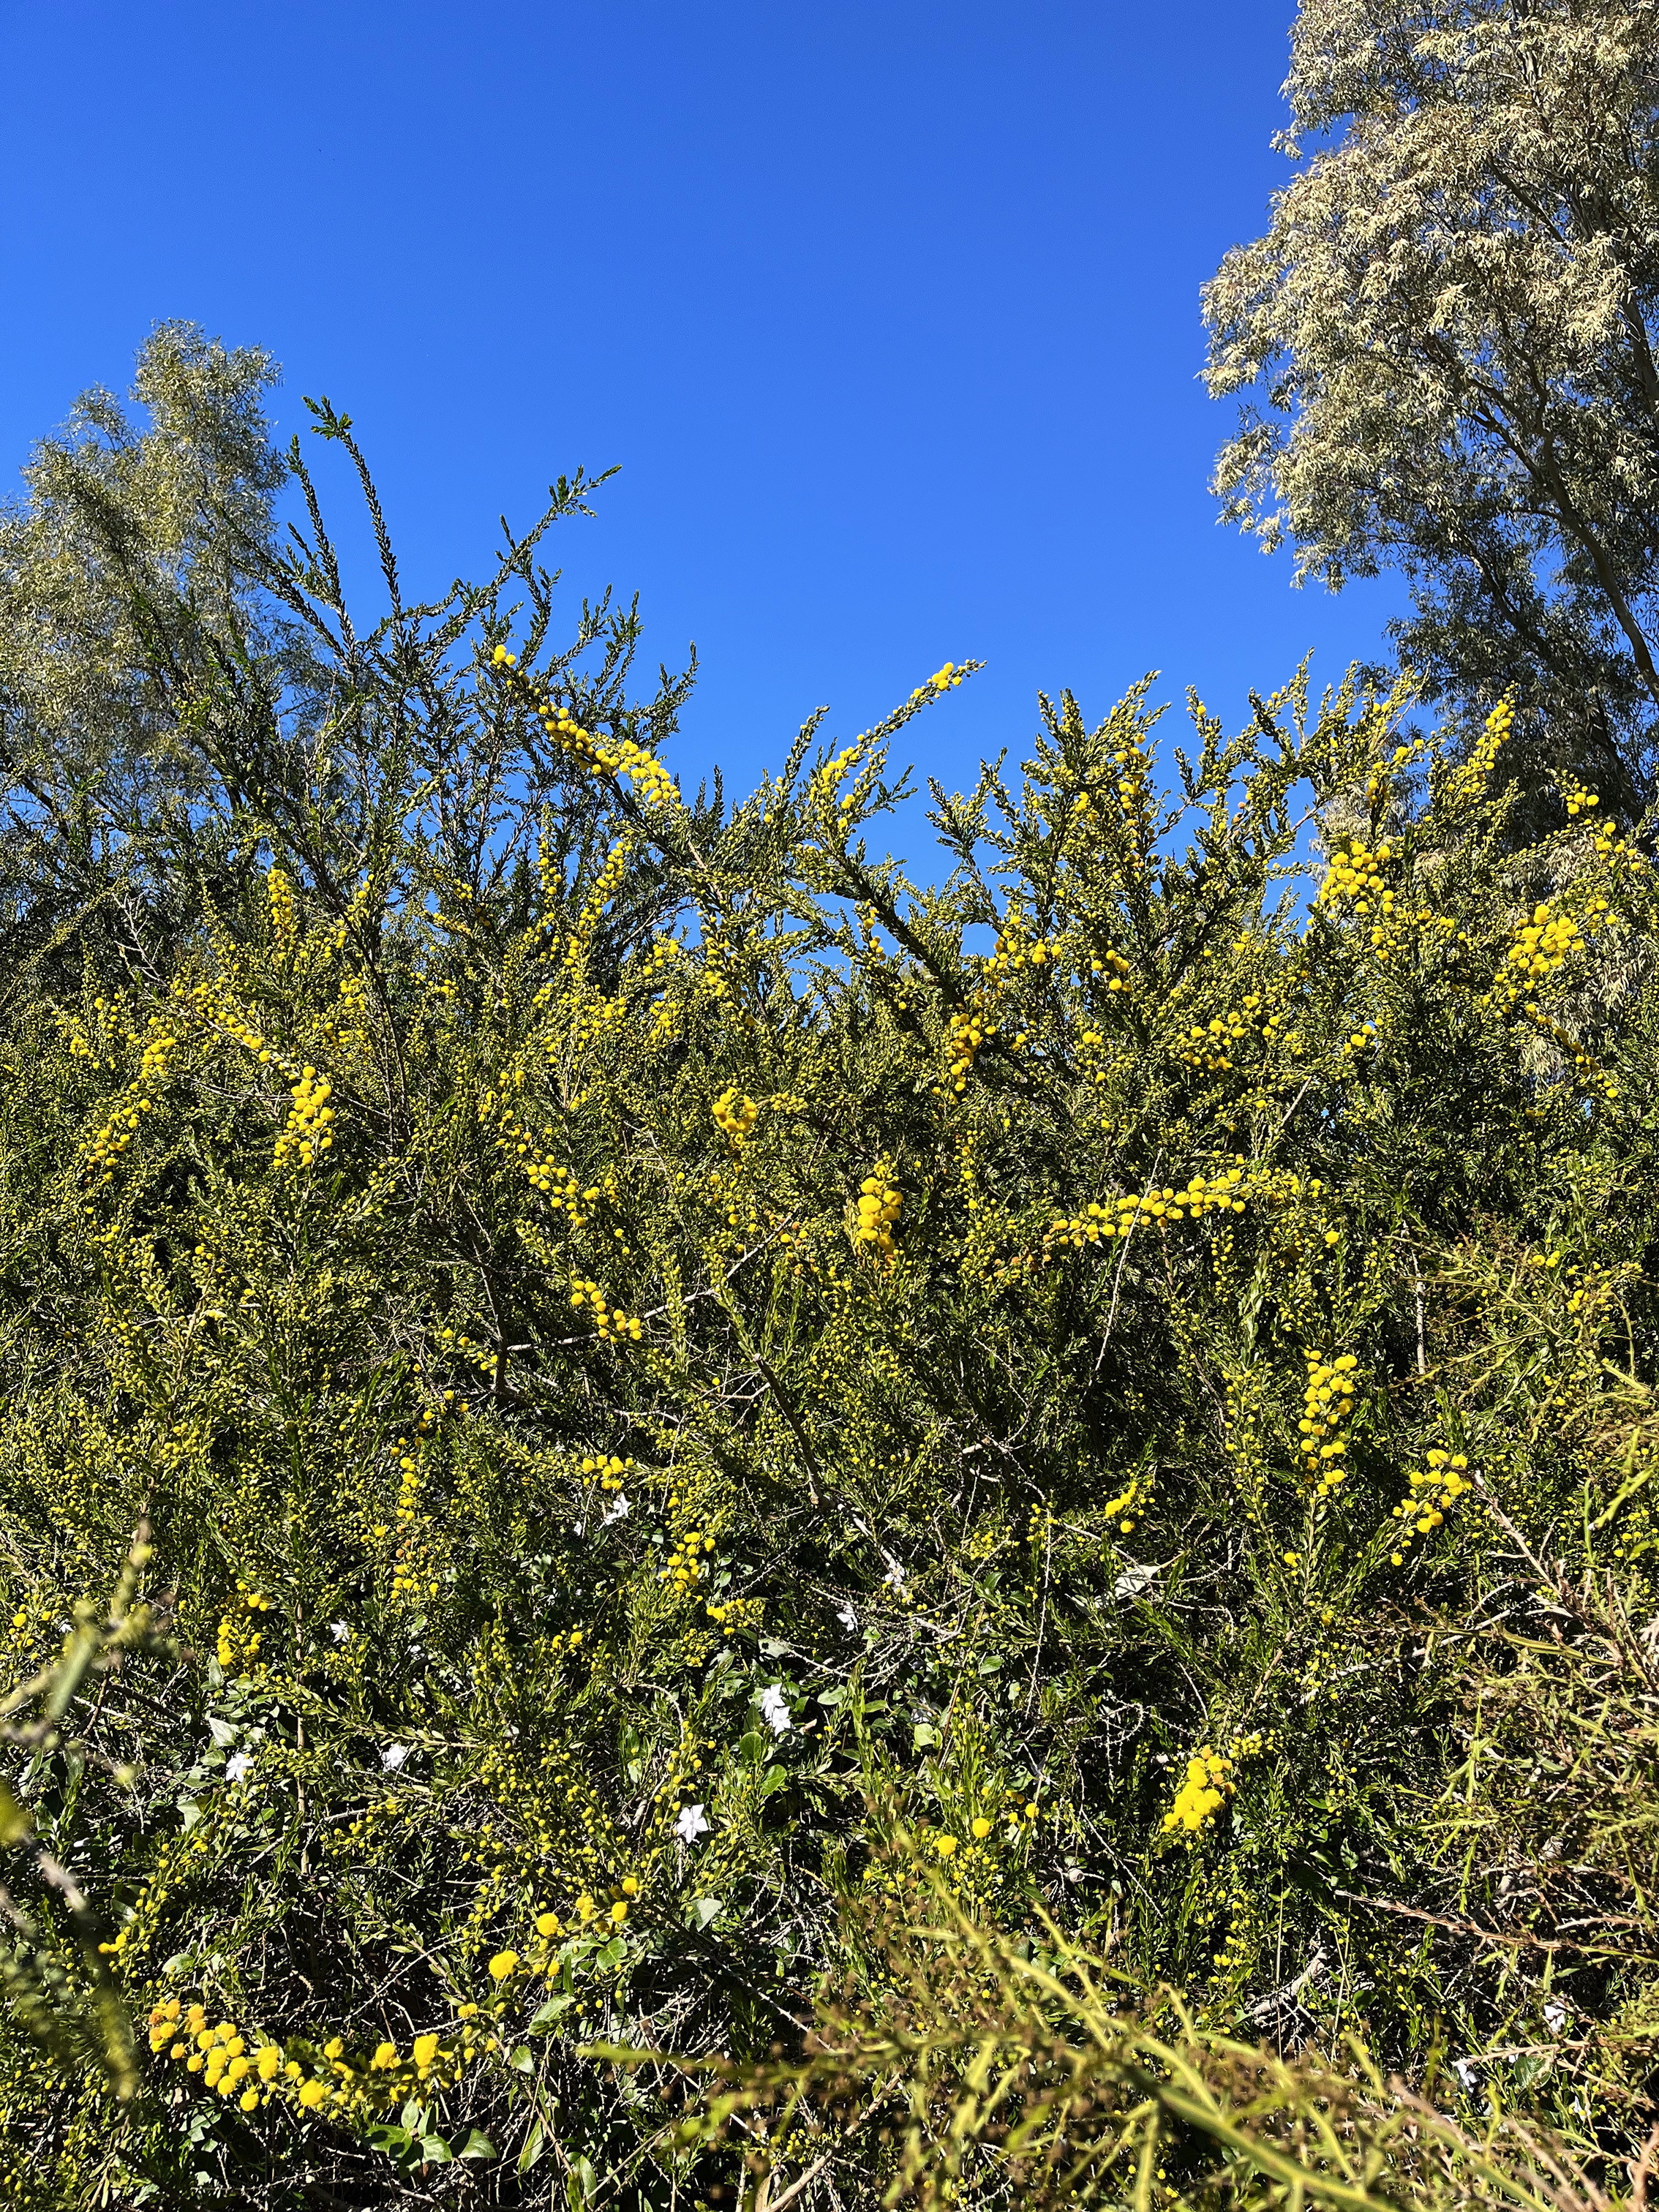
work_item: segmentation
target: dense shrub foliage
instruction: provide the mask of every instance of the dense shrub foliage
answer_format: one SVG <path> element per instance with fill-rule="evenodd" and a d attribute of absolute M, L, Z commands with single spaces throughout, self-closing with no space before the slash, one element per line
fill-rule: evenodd
<path fill-rule="evenodd" d="M 1027 763 L 935 803 L 943 859 L 922 883 L 878 856 L 892 741 L 973 672 L 947 666 L 850 744 L 804 730 L 777 775 L 741 804 L 681 794 L 669 744 L 679 684 L 630 704 L 631 616 L 590 609 L 572 652 L 549 649 L 550 580 L 514 545 L 492 585 L 411 611 L 355 631 L 317 520 L 281 559 L 251 522 L 216 605 L 173 560 L 129 580 L 132 676 L 99 727 L 142 710 L 144 747 L 76 754 L 91 709 L 14 724 L 0 1087 L 0 1504 L 9 2012 L 0 2034 L 1 2200 L 23 2204 L 871 2203 L 911 2187 L 945 2203 L 1604 2203 L 1638 2196 L 1659 1978 L 1653 1558 L 1654 877 L 1637 840 L 1570 782 L 1544 842 L 1518 845 L 1504 784 L 1505 708 L 1462 762 L 1403 727 L 1407 700 L 1280 692 L 1233 739 L 1195 707 L 1189 757 L 1156 743 L 1144 688 L 1098 722 L 1046 702 Z"/>

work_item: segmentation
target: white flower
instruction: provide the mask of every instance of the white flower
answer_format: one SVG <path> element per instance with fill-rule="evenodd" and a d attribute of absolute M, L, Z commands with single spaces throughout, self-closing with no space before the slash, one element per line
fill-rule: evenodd
<path fill-rule="evenodd" d="M 226 1779 L 233 1784 L 240 1784 L 251 1771 L 254 1763 L 252 1756 L 246 1752 L 237 1752 L 228 1759 L 225 1769 Z"/>
<path fill-rule="evenodd" d="M 383 1769 L 389 1771 L 399 1770 L 409 1757 L 411 1747 L 402 1743 L 394 1742 L 386 1747 L 380 1753 Z"/>
<path fill-rule="evenodd" d="M 629 1503 L 625 1494 L 618 1494 L 606 1508 L 603 1516 L 605 1524 L 609 1525 L 626 1518 L 630 1511 Z"/>
<path fill-rule="evenodd" d="M 906 1579 L 905 1571 L 901 1564 L 890 1559 L 884 1579 L 888 1586 L 896 1592 L 902 1591 Z"/>
<path fill-rule="evenodd" d="M 675 1824 L 675 1832 L 679 1838 L 688 1844 L 694 1842 L 708 1830 L 710 1825 L 706 1817 L 704 1806 L 700 1802 L 682 1807 Z"/>
<path fill-rule="evenodd" d="M 350 1632 L 347 1623 L 343 1620 L 337 1620 L 330 1623 L 330 1632 L 332 1641 L 337 1645 L 344 1644 L 349 1638 Z"/>
<path fill-rule="evenodd" d="M 1476 2086 L 1479 2077 L 1478 2067 L 1472 2058 L 1463 2057 L 1453 2061 L 1454 2069 L 1465 2090 L 1471 2090 Z"/>
<path fill-rule="evenodd" d="M 779 1737 L 790 1731 L 792 1720 L 787 1699 L 781 1684 L 774 1684 L 764 1689 L 760 1699 L 761 1715 Z"/>
<path fill-rule="evenodd" d="M 838 1610 L 837 1617 L 843 1627 L 849 1632 L 856 1632 L 859 1625 L 858 1615 L 849 1601 Z"/>
<path fill-rule="evenodd" d="M 1542 2014 L 1545 2023 L 1553 2033 L 1559 2033 L 1568 2021 L 1569 2014 L 1565 2008 L 1553 2001 L 1545 2003 Z"/>

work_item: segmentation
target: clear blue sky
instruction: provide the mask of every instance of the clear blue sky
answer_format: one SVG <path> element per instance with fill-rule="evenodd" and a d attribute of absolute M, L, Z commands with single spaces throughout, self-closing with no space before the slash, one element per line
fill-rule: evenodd
<path fill-rule="evenodd" d="M 639 588 L 650 648 L 673 659 L 695 638 L 705 667 L 677 764 L 720 763 L 746 784 L 820 701 L 849 736 L 947 658 L 989 665 L 914 732 L 925 769 L 965 783 L 980 753 L 1026 743 L 1037 689 L 1072 685 L 1094 714 L 1153 666 L 1174 698 L 1193 682 L 1232 720 L 1312 647 L 1318 676 L 1377 649 L 1395 586 L 1292 591 L 1287 567 L 1215 525 L 1205 479 L 1229 417 L 1201 392 L 1198 288 L 1229 244 L 1255 233 L 1283 161 L 1271 152 L 1291 0 L 1191 0 L 1182 7 L 721 0 L 721 4 L 463 0 L 0 0 L 0 460 L 6 476 L 86 383 L 125 385 L 135 346 L 153 320 L 182 316 L 282 360 L 281 427 L 303 425 L 301 394 L 325 392 L 353 414 L 375 465 L 409 579 L 429 586 L 485 561 L 499 512 L 525 521 L 556 472 L 620 464 L 597 524 L 568 526 L 557 547 L 570 586 Z"/>

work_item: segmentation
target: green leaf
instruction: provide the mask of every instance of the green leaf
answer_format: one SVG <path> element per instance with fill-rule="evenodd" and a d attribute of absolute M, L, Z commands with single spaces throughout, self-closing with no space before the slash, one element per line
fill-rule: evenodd
<path fill-rule="evenodd" d="M 19 1803 L 3 1782 L 0 1782 L 0 1846 L 11 1847 L 21 1842 L 32 1831 L 32 1822 L 27 1813 Z"/>

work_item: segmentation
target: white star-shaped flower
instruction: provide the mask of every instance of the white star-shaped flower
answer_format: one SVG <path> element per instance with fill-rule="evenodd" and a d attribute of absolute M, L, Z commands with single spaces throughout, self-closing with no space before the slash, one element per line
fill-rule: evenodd
<path fill-rule="evenodd" d="M 775 1734 L 781 1737 L 791 1729 L 793 1723 L 787 1699 L 781 1684 L 769 1685 L 763 1692 L 759 1703 L 762 1716 Z"/>
<path fill-rule="evenodd" d="M 401 1768 L 410 1754 L 411 1747 L 399 1742 L 394 1742 L 384 1747 L 380 1754 L 383 1769 L 389 1771 L 394 1771 Z"/>
<path fill-rule="evenodd" d="M 254 1763 L 252 1756 L 246 1752 L 237 1752 L 228 1759 L 225 1770 L 227 1780 L 233 1784 L 239 1784 L 245 1780 Z"/>
<path fill-rule="evenodd" d="M 688 1844 L 692 1843 L 708 1830 L 710 1825 L 706 1817 L 704 1806 L 701 1802 L 683 1806 L 675 1822 L 675 1832 L 681 1840 Z"/>

